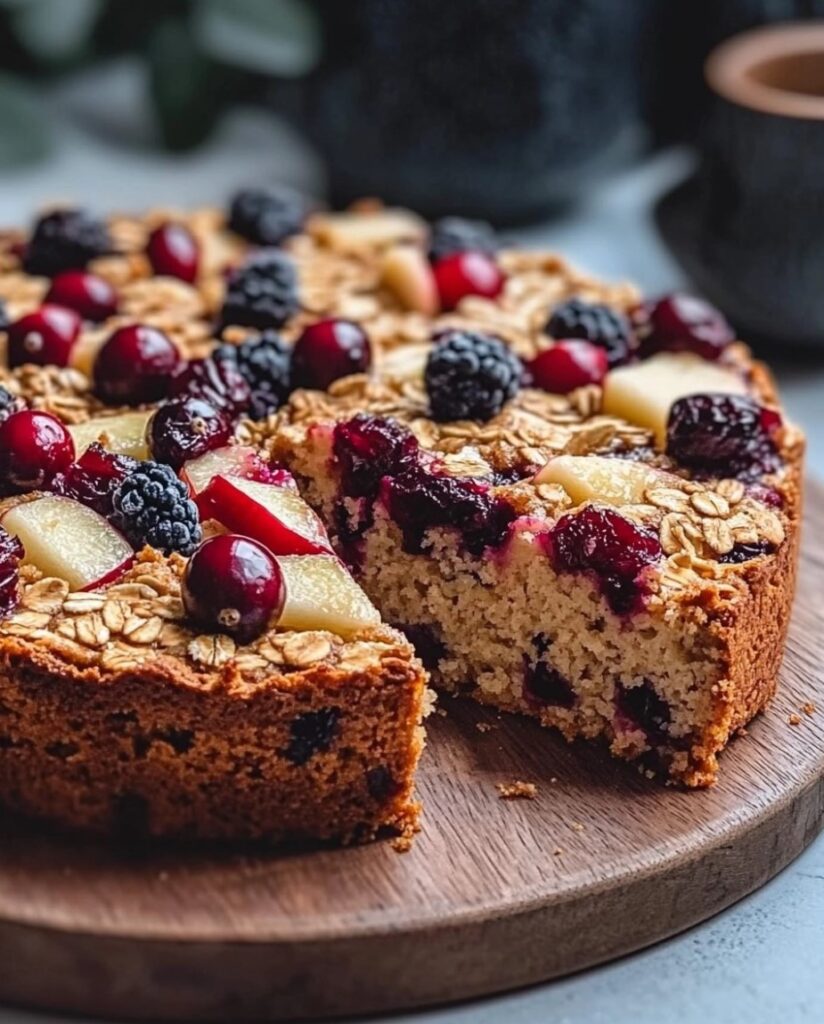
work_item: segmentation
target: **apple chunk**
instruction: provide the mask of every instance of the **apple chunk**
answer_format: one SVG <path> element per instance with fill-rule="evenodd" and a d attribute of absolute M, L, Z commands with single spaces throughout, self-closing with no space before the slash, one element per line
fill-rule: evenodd
<path fill-rule="evenodd" d="M 232 532 L 244 535 L 260 542 L 276 555 L 304 555 L 331 552 L 331 546 L 321 520 L 293 488 L 247 480 L 237 477 L 217 476 L 212 479 L 199 501 L 202 514 L 215 519 Z"/>
<path fill-rule="evenodd" d="M 254 480 L 259 479 L 263 473 L 269 472 L 257 452 L 251 447 L 239 445 L 231 445 L 215 449 L 185 463 L 179 475 L 189 488 L 193 496 L 201 494 L 215 476 L 238 477 Z"/>
<path fill-rule="evenodd" d="M 135 411 L 118 415 L 90 420 L 80 424 L 70 425 L 68 429 L 72 436 L 78 458 L 93 442 L 99 442 L 110 452 L 120 455 L 127 455 L 137 459 L 144 460 L 150 457 L 146 436 L 147 425 L 152 413 L 148 411 Z"/>
<path fill-rule="evenodd" d="M 747 394 L 747 387 L 743 380 L 735 371 L 703 359 L 691 353 L 660 353 L 644 361 L 612 370 L 604 380 L 603 410 L 606 414 L 619 417 L 653 432 L 658 446 L 665 449 L 667 424 L 671 407 L 677 400 L 693 394 L 710 393 Z"/>
<path fill-rule="evenodd" d="M 11 507 L 2 517 L 2 526 L 21 541 L 25 550 L 24 563 L 34 565 L 46 575 L 65 579 L 73 590 L 88 590 L 113 582 L 127 570 L 132 563 L 134 552 L 125 539 L 97 512 L 71 499 L 49 495 Z"/>
<path fill-rule="evenodd" d="M 284 577 L 286 596 L 284 608 L 277 625 L 281 628 L 300 630 L 326 630 L 345 637 L 381 623 L 378 612 L 338 559 L 332 555 L 278 556 L 278 562 Z"/>
<path fill-rule="evenodd" d="M 577 505 L 587 501 L 598 501 L 613 505 L 644 503 L 646 489 L 658 486 L 665 487 L 674 480 L 673 475 L 640 463 L 599 456 L 581 456 L 559 455 L 549 462 L 534 476 L 534 483 L 552 483 L 561 485 Z"/>

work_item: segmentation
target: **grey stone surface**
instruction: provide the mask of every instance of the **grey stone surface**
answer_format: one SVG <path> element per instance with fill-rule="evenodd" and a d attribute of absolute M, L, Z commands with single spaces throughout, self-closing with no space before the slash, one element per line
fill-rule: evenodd
<path fill-rule="evenodd" d="M 757 893 L 712 920 L 651 949 L 558 982 L 465 1005 L 380 1020 L 428 1024 L 697 1024 L 803 1024 L 824 1021 L 824 836 L 793 865 Z M 191 158 L 163 157 L 118 146 L 110 126 L 132 116 L 136 80 L 126 68 L 108 80 L 83 78 L 54 99 L 54 111 L 63 122 L 55 155 L 46 166 L 0 179 L 0 223 L 20 223 L 38 204 L 55 197 L 87 201 L 99 209 L 219 202 L 240 184 L 277 176 L 313 191 L 321 180 L 316 165 L 290 133 L 262 115 L 244 111 L 232 116 L 212 145 Z M 654 199 L 690 170 L 690 156 L 675 151 L 658 157 L 608 183 L 563 220 L 515 233 L 525 244 L 556 246 L 571 259 L 604 276 L 632 278 L 652 295 L 680 283 L 678 270 L 657 239 L 649 214 Z M 824 357 L 818 362 L 780 364 L 779 375 L 788 407 L 810 434 L 810 470 L 824 477 Z M 102 110 L 100 95 L 106 95 L 104 138 L 77 127 L 76 116 Z M 0 1024 L 46 1024 L 58 1018 L 0 1009 Z"/>

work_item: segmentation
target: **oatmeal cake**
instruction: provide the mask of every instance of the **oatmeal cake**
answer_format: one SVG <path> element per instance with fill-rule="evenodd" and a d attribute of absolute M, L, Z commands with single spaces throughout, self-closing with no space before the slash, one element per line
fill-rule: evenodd
<path fill-rule="evenodd" d="M 16 502 L 30 492 L 83 504 L 101 517 L 167 579 L 186 579 L 187 515 L 158 524 L 143 517 L 120 477 L 155 475 L 162 489 L 179 480 L 205 534 L 250 539 L 276 559 L 331 559 L 330 543 L 389 625 L 405 631 L 439 687 L 535 718 L 569 737 L 604 740 L 616 755 L 692 787 L 713 782 L 720 750 L 774 693 L 794 584 L 803 438 L 782 414 L 769 375 L 711 306 L 681 294 L 648 302 L 630 285 L 597 282 L 551 254 L 506 248 L 487 225 L 450 217 L 429 226 L 412 213 L 367 201 L 337 214 L 318 211 L 284 190 L 248 189 L 224 211 L 159 211 L 100 220 L 82 210 L 50 210 L 29 230 L 0 237 L 0 298 L 5 302 L 1 415 L 41 414 L 65 424 L 74 450 L 43 467 L 0 464 L 0 483 Z M 386 704 L 376 710 L 388 744 L 375 759 L 350 736 L 307 761 L 351 793 L 336 757 L 361 779 L 356 808 L 377 788 L 369 825 L 407 814 L 423 690 L 421 672 L 397 635 L 377 626 L 393 654 L 386 656 L 407 673 L 396 691 L 399 719 Z M 208 737 L 234 699 L 239 659 L 259 665 L 261 639 L 237 645 L 223 609 L 212 609 L 210 633 L 193 632 L 191 597 L 171 659 L 233 697 L 192 708 Z M 35 627 L 21 605 L 4 629 L 38 629 L 82 647 L 63 604 Z M 219 669 L 191 664 L 197 634 L 231 655 Z M 185 765 L 200 750 L 158 739 L 146 755 Z M 344 811 L 317 811 L 311 833 L 356 832 L 364 822 L 320 828 Z M 173 827 L 226 833 L 199 809 Z M 115 757 L 141 779 L 143 740 Z M 302 675 L 291 670 L 254 700 L 265 703 Z M 279 753 L 254 797 L 269 790 L 285 764 Z M 394 742 L 393 769 L 373 775 Z M 187 695 L 180 678 L 156 691 Z M 147 735 L 159 702 L 134 731 Z M 253 740 L 226 738 L 236 753 Z M 112 651 L 123 641 L 106 623 Z M 283 735 L 266 750 L 289 750 Z M 134 585 L 132 575 L 102 588 Z M 319 517 L 300 501 L 291 479 Z"/>

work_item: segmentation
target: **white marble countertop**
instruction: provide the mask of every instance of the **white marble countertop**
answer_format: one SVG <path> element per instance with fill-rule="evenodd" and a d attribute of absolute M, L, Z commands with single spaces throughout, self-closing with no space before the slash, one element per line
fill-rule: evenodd
<path fill-rule="evenodd" d="M 426 1024 L 543 1024 L 696 1024 L 707 1020 L 715 1024 L 797 1024 L 824 1021 L 824 836 L 797 861 L 757 893 L 712 920 L 651 949 L 561 981 L 471 1004 L 381 1019 Z M 123 69 L 102 84 L 98 76 L 82 79 L 49 100 L 58 128 L 58 143 L 53 157 L 43 166 L 0 177 L 0 223 L 21 223 L 40 204 L 56 197 L 86 202 L 99 209 L 222 202 L 237 186 L 278 177 L 314 191 L 319 181 L 316 165 L 292 134 L 261 113 L 234 113 L 213 142 L 193 156 L 169 157 L 117 143 L 129 121 L 140 135 L 140 111 L 134 102 L 136 79 Z M 526 244 L 555 246 L 572 260 L 603 276 L 632 278 L 651 294 L 680 284 L 679 270 L 658 241 L 649 213 L 654 199 L 690 170 L 689 155 L 668 153 L 614 179 L 563 220 L 515 233 Z M 779 364 L 778 375 L 789 411 L 809 431 L 811 471 L 824 477 L 824 350 L 817 361 Z M 45 1024 L 56 1019 L 13 1010 L 0 1010 L 0 1024 Z M 100 115 L 95 136 L 75 124 L 77 115 L 91 111 Z M 105 109 L 96 101 L 102 92 L 106 97 Z"/>

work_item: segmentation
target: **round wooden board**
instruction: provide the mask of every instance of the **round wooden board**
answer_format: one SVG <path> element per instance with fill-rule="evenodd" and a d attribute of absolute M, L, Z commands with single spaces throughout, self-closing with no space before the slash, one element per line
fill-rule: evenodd
<path fill-rule="evenodd" d="M 425 812 L 422 835 L 403 856 L 385 842 L 359 848 L 282 854 L 113 849 L 92 840 L 61 837 L 5 821 L 0 859 L 0 1000 L 101 1016 L 203 1019 L 285 1019 L 419 1006 L 522 986 L 604 961 L 683 930 L 747 895 L 795 858 L 821 828 L 824 811 L 824 544 L 824 488 L 811 486 L 798 595 L 778 699 L 725 754 L 719 785 L 701 793 L 666 789 L 583 744 L 572 746 L 527 721 L 498 717 L 473 705 L 448 702 L 446 717 L 434 716 L 419 781 Z M 517 779 L 537 784 L 535 800 L 502 801 L 495 786 Z M 800 710 L 806 702 L 820 702 L 821 711 L 808 717 Z"/>

